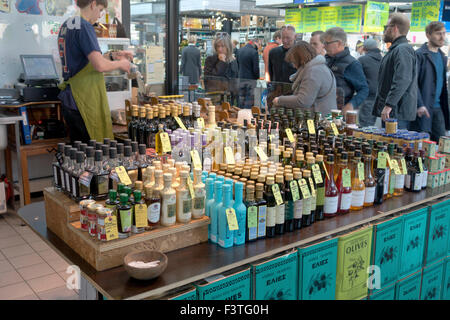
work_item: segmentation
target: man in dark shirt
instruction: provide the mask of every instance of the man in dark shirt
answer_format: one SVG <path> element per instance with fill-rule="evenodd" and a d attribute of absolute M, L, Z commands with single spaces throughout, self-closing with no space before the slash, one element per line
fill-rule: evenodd
<path fill-rule="evenodd" d="M 292 64 L 285 61 L 285 57 L 287 52 L 293 45 L 295 41 L 296 32 L 294 26 L 287 26 L 282 28 L 282 46 L 274 48 L 269 52 L 269 69 L 270 81 L 277 82 L 292 83 L 288 78 L 298 70 L 292 66 Z"/>
<path fill-rule="evenodd" d="M 256 80 L 258 80 L 260 76 L 259 61 L 259 57 L 257 43 L 250 39 L 246 46 L 238 50 L 237 59 L 239 67 L 240 88 L 239 99 L 239 107 L 247 109 L 251 108 L 254 104 L 254 90 L 256 87 Z"/>
<path fill-rule="evenodd" d="M 196 46 L 196 38 L 193 34 L 189 38 L 189 45 L 182 50 L 181 73 L 185 76 L 189 77 L 189 84 L 198 84 L 200 81 L 200 76 L 202 72 L 201 61 L 201 57 L 200 50 Z"/>

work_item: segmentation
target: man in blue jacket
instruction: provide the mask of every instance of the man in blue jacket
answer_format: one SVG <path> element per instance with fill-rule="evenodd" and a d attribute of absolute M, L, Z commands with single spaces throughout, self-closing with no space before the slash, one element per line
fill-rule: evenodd
<path fill-rule="evenodd" d="M 425 30 L 428 42 L 416 51 L 418 78 L 417 111 L 416 121 L 412 123 L 411 129 L 418 131 L 428 132 L 431 136 L 432 140 L 438 142 L 440 136 L 443 136 L 450 127 L 447 85 L 446 81 L 447 63 L 447 58 L 440 48 L 445 44 L 446 30 L 442 22 L 435 21 L 428 24 Z"/>

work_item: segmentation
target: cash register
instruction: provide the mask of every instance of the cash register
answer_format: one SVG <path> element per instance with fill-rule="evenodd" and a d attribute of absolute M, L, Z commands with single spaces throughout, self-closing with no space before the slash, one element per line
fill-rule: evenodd
<path fill-rule="evenodd" d="M 58 95 L 60 91 L 58 88 L 59 78 L 52 55 L 20 55 L 21 60 L 24 72 L 20 76 L 18 81 L 20 81 L 14 85 L 20 91 L 21 100 L 25 102 L 48 101 L 53 101 L 58 100 Z"/>

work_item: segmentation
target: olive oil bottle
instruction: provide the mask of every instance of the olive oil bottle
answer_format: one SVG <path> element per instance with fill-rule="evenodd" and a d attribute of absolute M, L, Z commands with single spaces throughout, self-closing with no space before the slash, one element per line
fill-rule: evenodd
<path fill-rule="evenodd" d="M 270 238 L 275 237 L 275 233 L 276 217 L 277 206 L 273 192 L 274 178 L 273 176 L 268 176 L 266 179 L 266 188 L 264 194 L 264 199 L 265 199 L 267 203 L 267 207 L 266 230 L 266 236 Z"/>
<path fill-rule="evenodd" d="M 257 240 L 257 230 L 258 210 L 257 203 L 255 200 L 255 187 L 252 185 L 247 185 L 246 190 L 246 198 L 245 205 L 247 209 L 246 230 L 246 241 L 249 242 Z"/>

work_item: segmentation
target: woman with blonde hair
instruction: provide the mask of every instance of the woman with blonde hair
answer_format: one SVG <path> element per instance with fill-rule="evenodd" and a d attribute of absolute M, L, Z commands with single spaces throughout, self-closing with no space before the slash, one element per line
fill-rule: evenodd
<path fill-rule="evenodd" d="M 321 55 L 317 55 L 316 50 L 308 43 L 304 41 L 298 41 L 288 52 L 285 60 L 291 63 L 299 70 L 291 76 L 293 95 L 276 97 L 273 101 L 274 106 L 283 106 L 293 108 L 300 108 L 313 109 L 313 111 L 320 112 L 324 115 L 331 112 L 332 109 L 336 109 L 336 80 L 331 70 L 327 67 L 325 58 Z"/>

